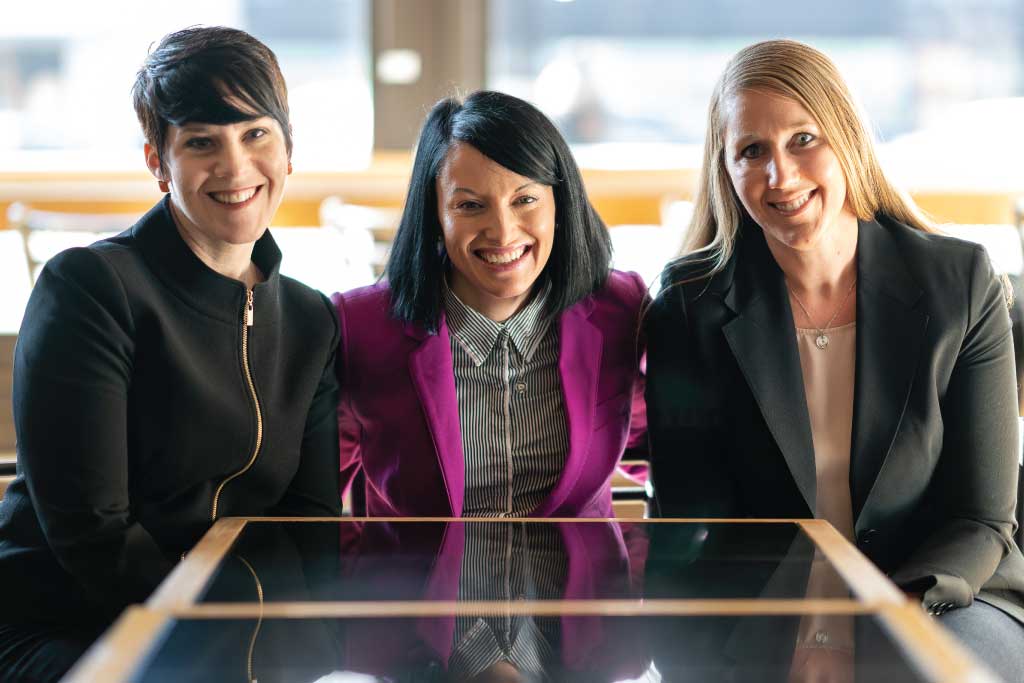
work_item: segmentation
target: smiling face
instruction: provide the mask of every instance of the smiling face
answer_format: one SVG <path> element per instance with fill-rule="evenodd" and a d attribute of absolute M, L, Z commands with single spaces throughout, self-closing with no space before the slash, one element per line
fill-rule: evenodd
<path fill-rule="evenodd" d="M 754 221 L 762 228 L 773 251 L 779 246 L 801 252 L 827 247 L 827 242 L 836 239 L 839 231 L 856 228 L 856 218 L 846 202 L 846 181 L 837 157 L 809 112 L 794 100 L 777 95 L 756 91 L 743 91 L 726 102 L 724 128 L 724 158 L 726 170 L 738 197 Z"/>
<path fill-rule="evenodd" d="M 196 123 L 167 127 L 162 169 L 157 151 L 150 145 L 145 146 L 147 165 L 156 177 L 168 182 L 175 217 L 190 242 L 207 252 L 216 253 L 234 246 L 248 245 L 258 240 L 270 223 L 280 203 L 288 170 L 288 156 L 283 132 L 275 119 L 265 116 L 224 125 Z"/>
<path fill-rule="evenodd" d="M 460 300 L 491 319 L 501 321 L 510 317 L 528 301 L 533 287 L 549 259 L 554 238 L 556 206 L 552 187 L 517 174 L 496 163 L 468 144 L 456 143 L 451 148 L 437 176 L 438 213 L 446 250 L 452 265 L 450 285 Z"/>

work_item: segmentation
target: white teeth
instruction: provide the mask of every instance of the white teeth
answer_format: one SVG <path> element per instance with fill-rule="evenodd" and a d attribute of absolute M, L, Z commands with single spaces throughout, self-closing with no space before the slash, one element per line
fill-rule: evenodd
<path fill-rule="evenodd" d="M 478 252 L 482 259 L 489 263 L 496 264 L 504 264 L 513 262 L 519 259 L 523 254 L 526 248 L 524 245 L 512 251 L 499 253 L 491 252 Z"/>
<path fill-rule="evenodd" d="M 244 202 L 251 198 L 256 192 L 258 188 L 250 188 L 245 190 L 233 192 L 219 192 L 211 193 L 211 196 L 217 201 L 226 204 L 236 204 Z"/>
<path fill-rule="evenodd" d="M 796 211 L 809 201 L 811 194 L 809 191 L 808 193 L 790 202 L 778 203 L 773 204 L 779 211 L 788 212 Z"/>

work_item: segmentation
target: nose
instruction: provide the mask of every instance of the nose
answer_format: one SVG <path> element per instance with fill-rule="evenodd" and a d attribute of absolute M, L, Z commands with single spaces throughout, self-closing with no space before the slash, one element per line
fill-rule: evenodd
<path fill-rule="evenodd" d="M 234 178 L 240 176 L 248 162 L 248 154 L 243 145 L 237 141 L 230 140 L 223 144 L 215 158 L 214 176 L 220 178 Z"/>
<path fill-rule="evenodd" d="M 796 163 L 791 154 L 785 150 L 781 150 L 772 153 L 767 165 L 766 170 L 768 177 L 769 185 L 771 189 L 784 189 L 792 184 L 798 177 L 798 171 Z"/>
<path fill-rule="evenodd" d="M 514 213 L 510 207 L 499 207 L 494 210 L 489 222 L 489 226 L 487 232 L 487 237 L 499 246 L 504 246 L 512 244 L 517 237 L 519 232 L 518 221 Z"/>

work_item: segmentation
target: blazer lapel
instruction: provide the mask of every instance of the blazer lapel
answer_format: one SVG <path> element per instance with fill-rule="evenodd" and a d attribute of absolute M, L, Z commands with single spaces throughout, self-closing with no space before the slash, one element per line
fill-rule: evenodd
<path fill-rule="evenodd" d="M 816 473 L 812 439 L 793 320 L 783 275 L 769 252 L 759 229 L 755 226 L 744 226 L 748 234 L 741 245 L 745 267 L 736 269 L 734 279 L 723 301 L 738 315 L 723 327 L 723 332 L 765 420 L 811 513 L 816 512 Z"/>
<path fill-rule="evenodd" d="M 425 416 L 444 481 L 451 515 L 461 517 L 464 494 L 464 461 L 450 341 L 447 326 L 442 313 L 438 334 L 431 335 L 412 325 L 406 326 L 406 333 L 410 336 L 421 340 L 420 346 L 410 355 L 409 364 L 410 374 Z"/>
<path fill-rule="evenodd" d="M 603 350 L 603 336 L 600 330 L 588 320 L 594 304 L 589 297 L 562 313 L 560 320 L 559 358 L 558 365 L 563 393 L 568 432 L 569 444 L 566 462 L 558 481 L 547 498 L 532 512 L 531 516 L 548 516 L 564 502 L 582 471 L 588 456 Z"/>
<path fill-rule="evenodd" d="M 906 268 L 898 247 L 884 227 L 873 221 L 860 223 L 858 241 L 857 341 L 850 479 L 854 521 L 858 518 L 890 450 L 904 413 L 917 367 L 929 317 L 913 307 L 922 293 Z"/>

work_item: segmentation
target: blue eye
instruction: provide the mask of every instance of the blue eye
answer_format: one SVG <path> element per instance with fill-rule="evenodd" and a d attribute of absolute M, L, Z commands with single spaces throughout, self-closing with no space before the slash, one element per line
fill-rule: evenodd
<path fill-rule="evenodd" d="M 800 133 L 795 137 L 797 144 L 802 146 L 806 146 L 815 140 L 815 136 L 809 133 Z"/>
<path fill-rule="evenodd" d="M 204 137 L 196 137 L 188 139 L 185 143 L 185 146 L 192 149 L 201 150 L 207 149 L 212 145 L 212 141 L 208 138 Z"/>
<path fill-rule="evenodd" d="M 761 145 L 757 143 L 748 146 L 743 149 L 739 154 L 744 158 L 753 159 L 760 155 L 762 151 Z"/>

